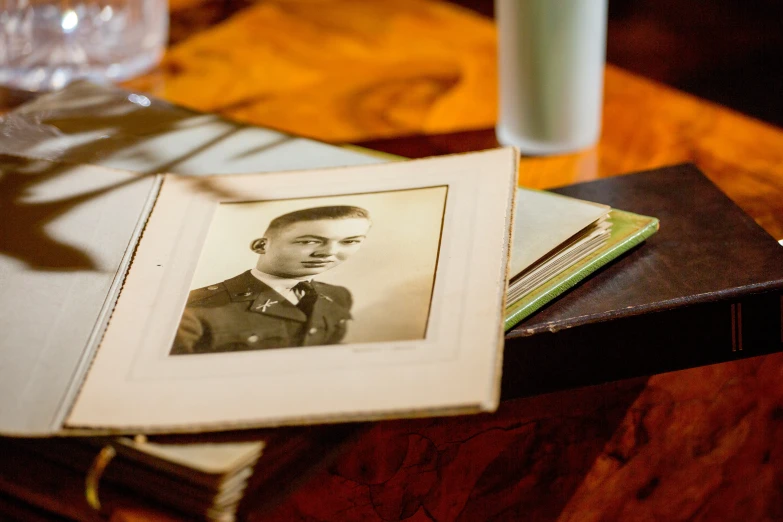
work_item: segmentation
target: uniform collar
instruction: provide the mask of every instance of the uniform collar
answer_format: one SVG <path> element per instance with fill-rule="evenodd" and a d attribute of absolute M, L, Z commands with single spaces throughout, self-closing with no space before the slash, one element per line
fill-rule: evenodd
<path fill-rule="evenodd" d="M 250 306 L 250 311 L 264 315 L 270 315 L 302 322 L 306 322 L 306 315 L 271 287 L 265 283 L 255 278 L 250 270 L 223 282 L 229 293 L 231 301 L 253 301 Z"/>
<path fill-rule="evenodd" d="M 284 278 L 263 272 L 262 272 L 255 268 L 250 270 L 251 275 L 260 281 L 279 292 L 281 289 L 290 290 L 299 283 L 303 281 L 312 282 L 311 279 L 302 279 Z"/>
<path fill-rule="evenodd" d="M 268 284 L 258 279 L 249 270 L 223 282 L 229 293 L 231 301 L 253 301 L 250 305 L 249 310 L 256 313 L 288 319 L 304 323 L 308 319 L 305 314 L 281 295 Z M 313 282 L 315 287 L 319 294 L 318 299 L 315 303 L 311 317 L 317 317 L 325 315 L 347 319 L 351 318 L 350 313 L 332 300 L 329 296 L 322 294 L 319 290 L 323 283 Z"/>

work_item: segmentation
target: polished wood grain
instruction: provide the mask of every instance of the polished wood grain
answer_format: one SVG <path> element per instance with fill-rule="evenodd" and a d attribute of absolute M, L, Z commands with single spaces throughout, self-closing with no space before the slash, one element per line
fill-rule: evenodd
<path fill-rule="evenodd" d="M 444 2 L 412 0 L 275 0 L 227 3 L 248 6 L 236 13 L 231 8 L 216 14 L 214 0 L 178 0 L 172 13 L 173 26 L 194 16 L 229 18 L 174 45 L 157 71 L 126 84 L 198 110 L 216 112 L 228 117 L 334 143 L 358 142 L 411 135 L 423 136 L 493 127 L 496 117 L 496 53 L 493 21 Z M 686 161 L 695 163 L 776 238 L 783 238 L 783 153 L 780 130 L 610 66 L 606 70 L 603 136 L 596 149 L 579 154 L 523 161 L 520 177 L 521 184 L 544 188 Z M 483 138 L 478 145 L 487 146 L 492 142 Z"/>
<path fill-rule="evenodd" d="M 390 422 L 375 425 L 329 469 L 311 480 L 274 511 L 251 516 L 251 520 L 345 520 L 382 521 L 394 520 L 439 521 L 527 520 L 536 521 L 688 521 L 780 520 L 783 515 L 780 492 L 783 481 L 783 389 L 783 354 L 769 356 L 655 376 L 503 403 L 495 416 Z"/>
<path fill-rule="evenodd" d="M 574 521 L 783 520 L 783 354 L 763 357 L 506 402 L 495 415 L 387 422 L 361 427 L 361 434 L 329 468 L 320 471 L 274 509 L 248 512 L 249 520 L 390 521 L 554 520 Z M 265 0 L 216 16 L 216 25 L 179 38 L 156 71 L 126 84 L 186 106 L 335 143 L 360 142 L 414 155 L 494 146 L 492 130 L 496 115 L 495 31 L 492 21 L 436 0 Z M 575 154 L 521 160 L 520 183 L 535 187 L 552 187 L 680 162 L 694 162 L 777 239 L 783 238 L 783 131 L 609 66 L 607 70 L 602 137 L 598 146 Z M 216 11 L 208 0 L 176 0 L 171 3 L 174 24 Z M 121 509 L 112 515 L 115 521 L 169 520 L 140 509 Z"/>
<path fill-rule="evenodd" d="M 171 48 L 158 72 L 128 84 L 193 108 L 219 113 L 241 120 L 327 141 L 348 142 L 421 131 L 436 132 L 491 126 L 495 116 L 495 90 L 494 27 L 491 21 L 445 3 L 414 0 L 379 1 L 375 0 L 270 0 L 249 7 L 236 16 Z M 173 18 L 185 16 L 185 9 Z"/>

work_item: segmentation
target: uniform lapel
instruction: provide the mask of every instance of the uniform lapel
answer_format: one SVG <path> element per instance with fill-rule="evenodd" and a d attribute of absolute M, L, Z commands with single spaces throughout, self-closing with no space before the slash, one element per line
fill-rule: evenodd
<path fill-rule="evenodd" d="M 306 327 L 307 332 L 303 340 L 303 346 L 313 346 L 325 344 L 331 344 L 336 341 L 329 341 L 340 326 L 344 326 L 345 322 L 351 318 L 349 311 L 344 307 L 334 301 L 331 297 L 319 292 L 318 296 L 315 302 Z"/>
<path fill-rule="evenodd" d="M 347 319 L 351 319 L 350 310 L 330 296 L 329 285 L 315 281 L 312 282 L 319 296 L 320 309 L 336 317 Z"/>
<path fill-rule="evenodd" d="M 314 305 L 311 317 L 324 317 L 329 318 L 333 321 L 338 321 L 342 319 L 346 320 L 351 318 L 350 312 L 345 308 L 336 302 L 330 297 L 320 292 Z"/>
<path fill-rule="evenodd" d="M 258 282 L 266 288 L 253 300 L 250 310 L 263 315 L 272 316 L 302 322 L 307 321 L 307 316 L 298 308 L 278 293 L 263 283 Z"/>
<path fill-rule="evenodd" d="M 292 320 L 304 323 L 307 319 L 306 315 L 294 305 L 267 285 L 254 277 L 248 270 L 247 272 L 224 282 L 229 293 L 232 301 L 252 301 L 249 310 L 255 313 Z"/>

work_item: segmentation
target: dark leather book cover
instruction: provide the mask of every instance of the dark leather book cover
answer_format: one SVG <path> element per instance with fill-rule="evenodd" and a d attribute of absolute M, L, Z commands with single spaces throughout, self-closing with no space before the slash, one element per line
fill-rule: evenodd
<path fill-rule="evenodd" d="M 553 192 L 610 205 L 614 207 L 660 218 L 660 229 L 658 233 L 507 333 L 503 379 L 503 396 L 507 398 L 708 364 L 782 350 L 781 301 L 783 294 L 783 248 L 700 172 L 695 166 L 686 164 L 564 187 Z"/>

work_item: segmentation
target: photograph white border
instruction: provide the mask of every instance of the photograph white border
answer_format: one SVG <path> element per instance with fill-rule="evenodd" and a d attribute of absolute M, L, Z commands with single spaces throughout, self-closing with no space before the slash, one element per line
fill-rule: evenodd
<path fill-rule="evenodd" d="M 196 269 L 189 299 L 194 297 L 193 290 L 207 288 L 236 277 L 255 267 L 262 258 L 251 247 L 251 243 L 262 236 L 268 224 L 280 215 L 316 207 L 339 206 L 354 206 L 368 211 L 371 225 L 360 246 L 350 254 L 345 262 L 333 263 L 329 269 L 313 276 L 313 280 L 347 289 L 351 294 L 350 319 L 346 321 L 348 328 L 338 343 L 372 342 L 423 339 L 428 321 L 448 187 L 436 186 L 410 189 L 310 198 L 220 203 L 216 211 Z M 198 355 L 221 351 L 220 347 L 209 346 L 194 351 Z M 263 343 L 265 349 L 296 349 L 296 345 L 286 348 L 287 339 L 280 339 L 283 343 L 279 348 Z M 272 299 L 272 308 L 282 301 L 280 297 Z"/>
<path fill-rule="evenodd" d="M 517 154 L 512 148 L 479 153 L 344 169 L 198 178 L 167 175 L 102 344 L 66 425 L 73 427 L 100 427 L 118 430 L 172 431 L 388 417 L 416 414 L 492 410 L 497 406 L 503 337 L 502 329 L 511 213 L 516 183 Z M 197 357 L 167 357 L 215 208 L 220 202 L 289 199 L 443 186 L 449 186 L 426 339 L 419 341 L 361 343 L 237 353 L 207 354 Z"/>

